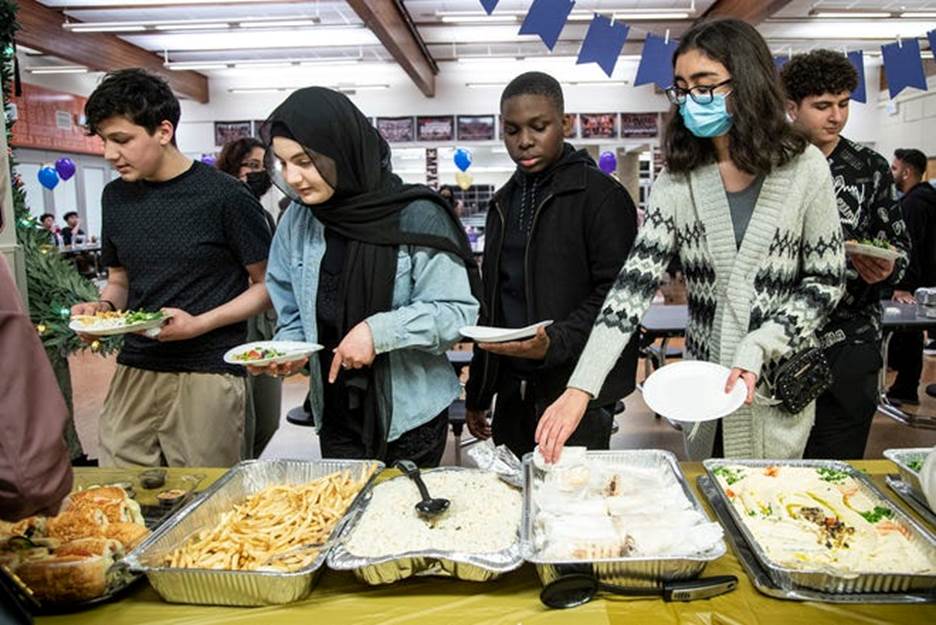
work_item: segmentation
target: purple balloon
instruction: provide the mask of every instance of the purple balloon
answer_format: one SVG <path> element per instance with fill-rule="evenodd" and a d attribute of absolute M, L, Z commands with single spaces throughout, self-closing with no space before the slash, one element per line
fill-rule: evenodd
<path fill-rule="evenodd" d="M 76 165 L 69 157 L 62 157 L 55 162 L 55 169 L 61 179 L 66 181 L 73 177 L 76 172 Z"/>
<path fill-rule="evenodd" d="M 609 151 L 607 151 L 600 154 L 598 165 L 602 172 L 610 175 L 612 173 L 616 170 L 617 163 L 615 154 Z"/>
<path fill-rule="evenodd" d="M 203 164 L 213 167 L 215 166 L 217 160 L 215 156 L 211 154 L 203 154 L 200 160 Z"/>
<path fill-rule="evenodd" d="M 54 189 L 57 185 L 59 181 L 59 177 L 54 168 L 47 166 L 39 169 L 37 176 L 41 185 L 50 190 Z"/>

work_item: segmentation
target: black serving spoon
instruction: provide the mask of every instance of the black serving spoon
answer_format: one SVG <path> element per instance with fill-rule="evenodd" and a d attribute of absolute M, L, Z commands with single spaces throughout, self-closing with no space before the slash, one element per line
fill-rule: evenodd
<path fill-rule="evenodd" d="M 603 583 L 590 574 L 565 574 L 546 584 L 540 595 L 541 602 L 551 608 L 570 608 L 582 605 L 590 601 L 601 591 L 630 596 L 661 596 L 666 601 L 688 601 L 713 597 L 734 590 L 738 583 L 737 577 L 730 575 L 700 578 L 693 580 L 668 582 L 664 581 L 661 588 L 630 588 Z"/>
<path fill-rule="evenodd" d="M 422 500 L 415 505 L 416 510 L 422 515 L 426 517 L 434 517 L 446 511 L 450 505 L 450 501 L 442 498 L 433 498 L 431 497 L 425 484 L 421 477 L 419 468 L 412 461 L 406 460 L 398 460 L 395 464 L 402 472 L 414 482 L 419 490 Z"/>

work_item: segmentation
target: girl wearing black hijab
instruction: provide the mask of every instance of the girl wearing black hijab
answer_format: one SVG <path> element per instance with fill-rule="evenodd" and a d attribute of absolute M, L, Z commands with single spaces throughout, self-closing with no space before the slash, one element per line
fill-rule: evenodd
<path fill-rule="evenodd" d="M 311 362 L 310 395 L 313 420 L 318 430 L 323 457 L 396 459 L 407 458 L 422 466 L 437 466 L 444 450 L 447 427 L 446 409 L 458 395 L 461 387 L 444 353 L 459 338 L 459 329 L 477 320 L 480 277 L 463 230 L 452 209 L 425 185 L 406 185 L 391 171 L 389 146 L 346 96 L 325 88 L 312 87 L 296 91 L 272 113 L 262 130 L 273 182 L 294 200 L 276 232 L 268 265 L 267 286 L 280 322 L 275 339 L 315 341 L 326 346 Z M 302 367 L 295 363 L 267 368 L 268 373 L 286 376 Z"/>

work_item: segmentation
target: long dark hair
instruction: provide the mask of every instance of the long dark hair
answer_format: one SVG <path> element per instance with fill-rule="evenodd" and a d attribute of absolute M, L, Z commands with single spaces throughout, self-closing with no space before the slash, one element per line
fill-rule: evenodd
<path fill-rule="evenodd" d="M 246 156 L 255 148 L 260 148 L 265 150 L 266 146 L 260 140 L 250 137 L 246 137 L 229 142 L 223 146 L 215 164 L 217 169 L 235 177 L 238 177 L 241 164 Z"/>
<path fill-rule="evenodd" d="M 754 175 L 767 175 L 774 167 L 784 165 L 804 151 L 808 144 L 807 138 L 788 123 L 785 112 L 785 96 L 770 52 L 764 40 L 754 27 L 738 19 L 719 19 L 700 22 L 685 34 L 673 56 L 674 69 L 678 56 L 695 49 L 725 66 L 732 78 L 729 106 L 734 119 L 729 134 L 731 159 L 739 169 Z M 688 173 L 698 167 L 716 161 L 715 149 L 710 139 L 696 137 L 686 127 L 676 105 L 671 109 L 664 135 L 663 147 L 668 171 L 680 174 Z"/>

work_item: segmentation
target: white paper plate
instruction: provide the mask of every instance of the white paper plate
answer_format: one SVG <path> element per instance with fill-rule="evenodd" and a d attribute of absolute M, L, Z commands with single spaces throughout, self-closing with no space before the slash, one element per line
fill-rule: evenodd
<path fill-rule="evenodd" d="M 844 246 L 847 254 L 860 255 L 889 260 L 895 260 L 901 255 L 897 250 L 881 248 L 873 245 L 864 244 L 853 242 L 845 242 Z"/>
<path fill-rule="evenodd" d="M 468 326 L 461 328 L 460 333 L 464 336 L 477 342 L 490 343 L 497 343 L 515 341 L 530 338 L 536 335 L 538 329 L 547 327 L 553 323 L 553 320 L 544 321 L 522 328 L 515 329 L 491 327 L 492 326 Z"/>
<path fill-rule="evenodd" d="M 743 405 L 747 394 L 747 388 L 743 380 L 739 379 L 731 393 L 725 394 L 724 388 L 731 370 L 715 363 L 699 361 L 681 361 L 664 366 L 649 376 L 643 385 L 643 398 L 646 403 L 655 413 L 676 421 L 687 422 L 698 422 L 714 420 L 730 414 Z"/>
<path fill-rule="evenodd" d="M 74 319 L 71 320 L 68 327 L 74 332 L 96 336 L 110 336 L 133 333 L 149 330 L 156 330 L 162 326 L 172 315 L 168 314 L 161 318 L 136 323 L 128 325 L 114 326 L 109 324 L 91 325 L 85 325 Z M 154 332 L 154 336 L 159 332 Z"/>
<path fill-rule="evenodd" d="M 322 345 L 314 343 L 294 341 L 255 341 L 238 346 L 227 351 L 223 356 L 224 362 L 235 365 L 248 366 L 260 366 L 268 364 L 290 362 L 303 359 L 314 353 L 323 349 Z M 236 359 L 235 356 L 251 350 L 260 348 L 272 349 L 285 354 L 278 357 L 245 361 Z"/>

